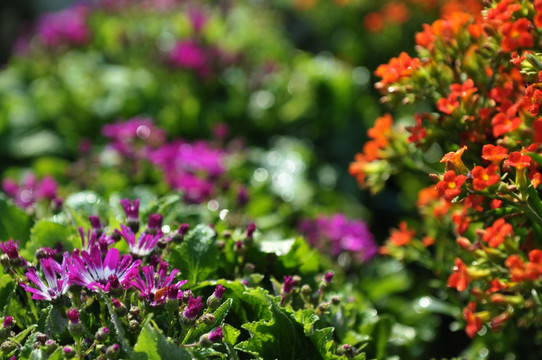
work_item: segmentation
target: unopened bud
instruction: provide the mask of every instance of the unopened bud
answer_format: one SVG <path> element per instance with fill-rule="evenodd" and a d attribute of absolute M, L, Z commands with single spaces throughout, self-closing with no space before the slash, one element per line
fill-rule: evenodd
<path fill-rule="evenodd" d="M 106 327 L 102 327 L 96 332 L 95 337 L 96 341 L 98 342 L 102 342 L 106 341 L 109 335 L 110 330 Z"/>
<path fill-rule="evenodd" d="M 117 344 L 113 344 L 107 348 L 105 354 L 107 359 L 114 359 L 118 358 L 120 351 L 119 345 Z"/>
<path fill-rule="evenodd" d="M 14 350 L 16 349 L 16 344 L 13 342 L 9 340 L 5 340 L 0 346 L 0 351 L 4 354 L 8 354 Z"/>
<path fill-rule="evenodd" d="M 62 355 L 63 353 L 64 358 L 69 359 L 74 358 L 76 354 L 76 353 L 75 349 L 71 346 L 64 346 L 62 350 Z"/>

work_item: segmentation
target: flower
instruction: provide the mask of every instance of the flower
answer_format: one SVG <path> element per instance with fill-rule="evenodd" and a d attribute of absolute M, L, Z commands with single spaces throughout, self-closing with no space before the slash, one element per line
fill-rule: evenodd
<path fill-rule="evenodd" d="M 441 197 L 442 195 L 447 201 L 451 201 L 457 196 L 461 193 L 461 187 L 467 178 L 463 175 L 456 175 L 455 170 L 449 170 L 443 175 L 443 180 L 436 184 L 436 189 Z"/>
<path fill-rule="evenodd" d="M 131 203 L 129 199 L 121 199 L 120 202 L 125 214 L 128 221 L 132 220 L 136 220 L 139 221 L 139 208 L 140 200 L 136 199 L 132 202 Z"/>
<path fill-rule="evenodd" d="M 323 251 L 331 251 L 331 254 L 336 257 L 343 252 L 347 252 L 354 256 L 359 262 L 366 262 L 375 256 L 378 251 L 374 238 L 365 222 L 357 220 L 351 220 L 341 213 L 337 213 L 329 217 L 325 216 L 319 216 L 314 220 L 305 220 L 300 223 L 299 228 L 302 233 L 306 236 L 309 243 Z"/>
<path fill-rule="evenodd" d="M 8 259 L 14 260 L 19 258 L 18 248 L 19 246 L 19 240 L 16 242 L 12 239 L 9 240 L 4 242 L 0 242 L 0 250 L 10 258 Z"/>
<path fill-rule="evenodd" d="M 203 309 L 203 304 L 201 299 L 201 295 L 196 298 L 194 298 L 191 294 L 190 296 L 187 305 L 183 313 L 184 318 L 188 320 L 195 320 L 200 311 Z"/>
<path fill-rule="evenodd" d="M 506 52 L 510 52 L 520 47 L 526 47 L 528 48 L 534 46 L 534 39 L 531 33 L 532 24 L 527 18 L 522 18 L 514 22 L 507 22 L 502 25 L 501 30 L 503 37 L 501 44 L 502 50 Z"/>
<path fill-rule="evenodd" d="M 43 43 L 48 46 L 55 47 L 64 43 L 79 45 L 85 44 L 89 38 L 89 29 L 86 23 L 88 16 L 88 8 L 84 6 L 78 5 L 59 12 L 51 13 L 45 15 L 40 18 L 37 29 L 37 33 Z"/>
<path fill-rule="evenodd" d="M 407 245 L 411 241 L 414 236 L 416 232 L 413 230 L 409 230 L 406 221 L 401 221 L 399 224 L 399 229 L 392 229 L 390 236 L 390 242 L 397 246 L 402 246 Z"/>
<path fill-rule="evenodd" d="M 474 313 L 476 305 L 476 302 L 470 302 L 467 308 L 464 308 L 463 313 L 463 318 L 466 320 L 467 324 L 465 328 L 465 331 L 470 338 L 474 338 L 476 334 L 482 327 L 482 320 Z"/>
<path fill-rule="evenodd" d="M 486 168 L 484 168 L 481 166 L 475 166 L 471 172 L 473 179 L 473 186 L 475 190 L 483 190 L 489 186 L 497 183 L 500 179 L 498 172 L 498 166 L 492 164 Z"/>
<path fill-rule="evenodd" d="M 131 285 L 130 280 L 137 275 L 138 270 L 141 260 L 132 261 L 132 257 L 128 255 L 120 256 L 119 251 L 114 248 L 108 250 L 103 261 L 100 251 L 97 247 L 92 247 L 89 252 L 83 251 L 79 254 L 76 250 L 72 253 L 71 260 L 68 266 L 70 285 L 79 285 L 95 291 L 99 289 L 106 292 L 113 288 L 117 288 L 121 286 L 127 288 Z"/>
<path fill-rule="evenodd" d="M 491 144 L 487 144 L 483 146 L 482 153 L 482 158 L 490 162 L 495 165 L 499 165 L 502 161 L 508 157 L 508 150 L 505 148 L 499 145 L 496 146 Z"/>
<path fill-rule="evenodd" d="M 455 263 L 454 272 L 449 276 L 447 284 L 448 287 L 456 288 L 459 291 L 463 291 L 467 288 L 471 281 L 468 271 L 467 267 L 464 263 L 460 258 L 456 258 Z"/>
<path fill-rule="evenodd" d="M 518 170 L 522 170 L 530 166 L 531 158 L 531 157 L 525 154 L 518 152 L 511 152 L 507 160 L 505 160 L 504 165 L 515 167 Z"/>
<path fill-rule="evenodd" d="M 64 295 L 70 287 L 69 276 L 67 271 L 68 261 L 68 254 L 65 253 L 61 264 L 50 258 L 40 259 L 41 268 L 46 281 L 37 274 L 35 268 L 29 268 L 25 275 L 37 288 L 32 287 L 22 282 L 21 286 L 27 291 L 33 294 L 31 299 L 53 301 L 58 299 Z"/>
<path fill-rule="evenodd" d="M 288 276 L 284 276 L 283 279 L 284 280 L 283 287 L 282 289 L 283 293 L 288 294 L 291 292 L 295 283 L 294 277 L 290 275 Z"/>
<path fill-rule="evenodd" d="M 155 248 L 159 241 L 161 237 L 161 232 L 155 235 L 144 232 L 141 233 L 137 240 L 135 235 L 130 229 L 123 225 L 121 225 L 121 234 L 128 244 L 129 248 L 131 254 L 136 256 L 141 257 L 149 255 Z"/>
<path fill-rule="evenodd" d="M 37 201 L 46 200 L 57 200 L 57 184 L 52 177 L 46 177 L 39 181 L 37 179 L 32 173 L 25 176 L 20 185 L 8 178 L 3 180 L 2 184 L 2 188 L 4 192 L 13 199 L 15 205 L 24 209 L 33 206 Z"/>
<path fill-rule="evenodd" d="M 512 236 L 513 232 L 512 225 L 506 222 L 503 218 L 498 218 L 493 224 L 493 225 L 485 229 L 482 239 L 489 244 L 489 246 L 494 248 L 501 244 L 507 236 Z"/>
<path fill-rule="evenodd" d="M 208 338 L 212 343 L 216 343 L 221 341 L 223 337 L 223 334 L 222 327 L 218 327 L 210 332 Z"/>
<path fill-rule="evenodd" d="M 141 268 L 145 280 L 142 279 L 139 273 L 131 280 L 131 284 L 140 291 L 141 295 L 153 306 L 165 303 L 167 295 L 175 293 L 175 298 L 179 300 L 182 296 L 182 292 L 179 292 L 180 287 L 185 284 L 188 280 L 183 280 L 173 283 L 174 276 L 180 271 L 174 268 L 168 276 L 167 271 L 169 265 L 165 262 L 160 262 L 157 272 L 155 274 L 153 265 L 148 266 L 144 266 Z"/>

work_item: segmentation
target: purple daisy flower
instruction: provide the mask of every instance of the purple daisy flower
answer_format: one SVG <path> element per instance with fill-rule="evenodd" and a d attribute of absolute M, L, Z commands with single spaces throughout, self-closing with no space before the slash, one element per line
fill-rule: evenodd
<path fill-rule="evenodd" d="M 180 299 L 184 293 L 178 289 L 187 282 L 187 280 L 183 280 L 173 283 L 174 276 L 180 271 L 174 268 L 168 276 L 167 271 L 169 265 L 165 262 L 160 262 L 157 272 L 155 274 L 153 266 L 143 266 L 142 270 L 144 277 L 144 281 L 141 277 L 139 273 L 136 276 L 131 282 L 132 285 L 140 291 L 142 296 L 149 301 L 152 306 L 156 306 L 164 303 L 170 294 L 176 294 L 175 299 Z"/>
<path fill-rule="evenodd" d="M 142 232 L 136 241 L 136 236 L 130 229 L 123 225 L 121 225 L 121 234 L 128 244 L 129 248 L 131 254 L 135 256 L 141 257 L 149 255 L 155 248 L 157 244 L 161 237 L 161 231 L 155 235 Z"/>
<path fill-rule="evenodd" d="M 35 288 L 23 283 L 20 284 L 24 289 L 32 294 L 32 299 L 39 300 L 45 300 L 52 301 L 60 298 L 66 293 L 70 285 L 67 271 L 68 255 L 66 252 L 61 264 L 50 258 L 40 259 L 41 268 L 45 277 L 45 280 L 39 276 L 34 268 L 29 268 L 28 272 L 24 275 L 38 288 Z"/>
<path fill-rule="evenodd" d="M 129 288 L 131 279 L 137 274 L 141 260 L 132 261 L 132 257 L 129 255 L 120 256 L 119 251 L 114 248 L 108 250 L 103 261 L 100 249 L 93 247 L 90 252 L 82 251 L 81 253 L 74 251 L 71 258 L 71 262 L 68 266 L 70 284 L 83 286 L 93 290 L 99 289 L 106 292 L 112 289 L 120 287 Z"/>

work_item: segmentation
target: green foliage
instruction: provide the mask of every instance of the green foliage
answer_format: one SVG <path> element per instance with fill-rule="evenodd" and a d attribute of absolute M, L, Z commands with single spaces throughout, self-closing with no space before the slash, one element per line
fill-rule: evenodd
<path fill-rule="evenodd" d="M 134 347 L 134 351 L 129 358 L 132 360 L 152 360 L 169 359 L 190 360 L 192 357 L 189 352 L 182 347 L 177 346 L 171 342 L 158 330 L 149 323 L 147 323 L 143 328 L 139 335 L 136 343 Z"/>
<path fill-rule="evenodd" d="M 21 248 L 26 242 L 29 239 L 30 231 L 29 231 L 32 225 L 31 217 L 22 210 L 16 207 L 9 201 L 6 198 L 3 194 L 0 194 L 0 241 L 5 241 L 10 239 L 19 240 Z"/>
<path fill-rule="evenodd" d="M 66 250 L 70 250 L 79 247 L 81 243 L 79 236 L 72 236 L 74 235 L 73 229 L 69 226 L 64 225 L 47 220 L 40 220 L 34 225 L 30 231 L 30 240 L 21 252 L 21 254 L 27 258 L 32 258 L 36 250 L 41 247 L 49 247 L 54 249 L 60 243 Z"/>

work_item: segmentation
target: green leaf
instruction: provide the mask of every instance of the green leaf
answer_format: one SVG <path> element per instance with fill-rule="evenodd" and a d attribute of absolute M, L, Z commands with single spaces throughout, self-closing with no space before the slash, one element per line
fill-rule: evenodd
<path fill-rule="evenodd" d="M 117 314 L 114 310 L 113 305 L 111 301 L 106 294 L 102 293 L 102 298 L 105 302 L 107 306 L 113 324 L 116 332 L 117 338 L 123 351 L 129 354 L 132 352 L 126 340 L 124 329 L 118 318 Z"/>
<path fill-rule="evenodd" d="M 29 238 L 32 221 L 31 217 L 25 212 L 14 205 L 9 201 L 6 198 L 3 194 L 0 194 L 0 241 L 5 241 L 10 239 L 19 240 L 21 249 L 23 247 Z"/>
<path fill-rule="evenodd" d="M 310 338 L 306 337 L 303 328 L 290 314 L 283 310 L 267 295 L 267 302 L 269 305 L 272 316 L 271 320 L 262 320 L 245 324 L 241 327 L 249 331 L 251 338 L 238 344 L 235 349 L 246 352 L 263 359 L 322 359 L 322 357 Z"/>
<path fill-rule="evenodd" d="M 11 294 L 14 292 L 15 287 L 15 283 L 13 280 L 12 276 L 8 275 L 9 274 L 4 274 L 0 279 L 0 309 L 3 309 L 6 305 L 7 304 Z"/>
<path fill-rule="evenodd" d="M 211 324 L 207 324 L 204 322 L 201 323 L 194 328 L 192 332 L 187 334 L 182 343 L 187 344 L 193 343 L 198 341 L 201 336 L 220 326 L 223 322 L 230 309 L 232 305 L 233 300 L 229 297 L 224 303 L 213 312 L 214 320 Z"/>
<path fill-rule="evenodd" d="M 75 239 L 77 238 L 70 236 L 75 234 L 71 227 L 45 220 L 42 220 L 37 222 L 31 230 L 30 241 L 27 243 L 25 248 L 21 252 L 22 255 L 28 258 L 33 258 L 36 250 L 41 247 L 47 247 L 54 248 L 59 243 L 63 245 L 64 249 L 69 251 L 75 247 L 79 247 L 81 241 Z"/>
<path fill-rule="evenodd" d="M 376 352 L 376 356 L 379 360 L 385 358 L 386 350 L 388 342 L 389 344 L 389 340 L 391 333 L 393 324 L 392 319 L 386 316 L 382 316 L 378 321 L 374 329 L 373 334 Z"/>
<path fill-rule="evenodd" d="M 174 266 L 182 269 L 184 277 L 189 281 L 187 286 L 191 286 L 205 279 L 217 269 L 219 265 L 219 251 L 216 242 L 215 231 L 208 226 L 200 224 L 186 235 L 185 239 L 181 245 L 172 250 L 170 263 Z"/>
<path fill-rule="evenodd" d="M 134 352 L 131 354 L 130 359 L 137 360 L 158 360 L 162 359 L 181 360 L 185 359 L 187 360 L 191 360 L 192 358 L 189 352 L 182 347 L 179 347 L 169 341 L 161 332 L 154 328 L 150 324 L 146 324 L 139 335 L 135 346 L 134 347 Z"/>
<path fill-rule="evenodd" d="M 8 338 L 15 343 L 21 345 L 23 344 L 23 341 L 26 337 L 29 334 L 38 326 L 34 324 L 25 329 L 15 336 L 13 337 Z"/>
<path fill-rule="evenodd" d="M 55 306 L 53 306 L 50 311 L 46 321 L 46 333 L 50 338 L 57 339 L 63 332 L 67 331 L 68 321 L 67 317 L 64 315 L 65 313 Z"/>
<path fill-rule="evenodd" d="M 309 246 L 307 242 L 302 238 L 296 238 L 288 253 L 284 256 L 278 257 L 286 269 L 295 269 L 299 268 L 299 271 L 304 274 L 311 273 L 316 273 L 319 271 L 320 263 L 319 255 L 317 251 Z"/>
<path fill-rule="evenodd" d="M 223 342 L 224 346 L 225 344 L 230 359 L 235 360 L 239 359 L 237 352 L 234 348 L 238 338 L 241 333 L 241 331 L 226 323 L 223 327 L 223 336 L 224 334 Z"/>
<path fill-rule="evenodd" d="M 63 347 L 60 347 L 52 353 L 48 358 L 48 360 L 60 360 L 64 359 L 62 348 Z"/>

